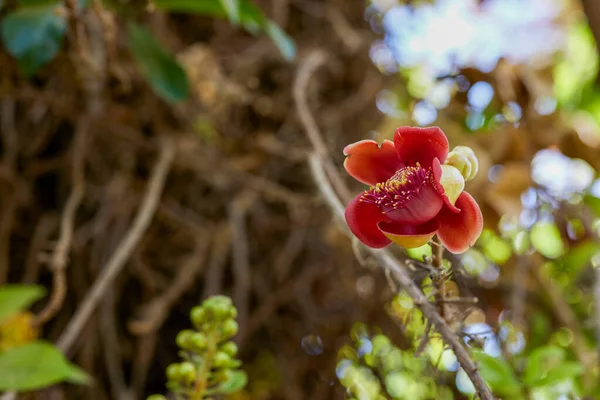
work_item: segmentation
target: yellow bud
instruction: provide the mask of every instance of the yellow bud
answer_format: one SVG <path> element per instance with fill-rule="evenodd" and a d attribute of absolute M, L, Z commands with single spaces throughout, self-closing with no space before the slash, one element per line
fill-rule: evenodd
<path fill-rule="evenodd" d="M 458 170 L 463 177 L 465 181 L 469 181 L 475 177 L 478 171 L 478 160 L 475 154 L 471 148 L 466 146 L 457 146 L 449 153 L 445 165 L 453 166 Z"/>
<path fill-rule="evenodd" d="M 39 335 L 39 330 L 33 326 L 33 321 L 34 315 L 28 311 L 23 311 L 17 313 L 0 323 L 0 352 L 11 348 L 20 346 L 34 341 Z"/>
<path fill-rule="evenodd" d="M 442 165 L 442 174 L 440 179 L 440 183 L 443 187 L 446 195 L 453 206 L 457 199 L 462 192 L 464 188 L 465 184 L 465 179 L 458 169 L 453 166 L 447 165 Z"/>

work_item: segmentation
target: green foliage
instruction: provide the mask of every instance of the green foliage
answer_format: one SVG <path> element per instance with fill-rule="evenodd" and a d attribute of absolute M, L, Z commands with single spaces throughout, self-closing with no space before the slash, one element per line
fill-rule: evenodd
<path fill-rule="evenodd" d="M 220 18 L 228 17 L 232 21 L 232 7 L 223 3 L 238 3 L 239 21 L 246 30 L 252 33 L 263 31 L 270 37 L 286 60 L 290 61 L 294 59 L 296 52 L 295 44 L 291 38 L 274 23 L 263 15 L 265 14 L 249 0 L 240 0 L 236 1 L 230 0 L 201 1 L 193 0 L 155 0 L 156 7 L 170 12 L 195 13 L 213 16 Z"/>
<path fill-rule="evenodd" d="M 186 99 L 189 93 L 189 85 L 187 77 L 183 69 L 177 62 L 172 55 L 167 52 L 149 30 L 134 23 L 129 23 L 128 28 L 129 40 L 129 44 L 142 73 L 156 93 L 166 101 L 174 103 Z"/>
<path fill-rule="evenodd" d="M 61 352 L 53 345 L 44 341 L 36 341 L 23 346 L 10 349 L 0 353 L 0 390 L 28 391 L 38 389 L 63 381 L 81 384 L 89 383 L 90 379 L 86 373 L 74 365 L 68 362 Z"/>
<path fill-rule="evenodd" d="M 598 56 L 593 35 L 587 23 L 582 22 L 572 26 L 567 37 L 567 50 L 562 61 L 556 65 L 553 72 L 554 84 L 554 94 L 561 105 L 571 106 L 576 106 L 580 104 L 585 91 L 587 90 L 595 78 L 598 70 Z"/>
<path fill-rule="evenodd" d="M 238 325 L 235 319 L 237 315 L 237 310 L 233 305 L 230 298 L 225 296 L 215 296 L 206 300 L 199 306 L 194 307 L 190 313 L 190 319 L 195 328 L 194 330 L 188 329 L 179 332 L 175 340 L 177 345 L 181 350 L 182 362 L 171 364 L 166 368 L 167 386 L 179 399 L 201 399 L 209 396 L 233 394 L 243 389 L 247 383 L 247 377 L 245 372 L 237 369 L 242 363 L 235 358 L 238 351 L 237 345 L 229 339 L 236 335 L 238 330 Z M 161 395 L 152 395 L 146 400 L 158 400 L 166 398 Z"/>
<path fill-rule="evenodd" d="M 406 249 L 406 252 L 409 257 L 419 261 L 423 262 L 425 257 L 431 257 L 432 255 L 432 249 L 430 245 L 426 244 L 422 246 L 417 248 Z"/>
<path fill-rule="evenodd" d="M 435 362 L 426 357 L 416 356 L 411 350 L 405 351 L 393 345 L 388 337 L 382 334 L 371 334 L 365 325 L 356 324 L 351 333 L 353 344 L 344 346 L 338 352 L 337 376 L 341 384 L 345 387 L 350 398 L 363 399 L 404 399 L 408 400 L 431 399 L 452 399 L 452 394 L 450 388 L 440 383 L 434 372 L 434 366 L 438 364 L 439 357 Z"/>
<path fill-rule="evenodd" d="M 543 221 L 545 222 L 537 222 L 532 228 L 530 234 L 531 243 L 536 250 L 545 257 L 552 259 L 558 258 L 564 254 L 566 250 L 560 232 L 555 223 Z"/>
<path fill-rule="evenodd" d="M 27 77 L 31 76 L 42 66 L 53 59 L 61 48 L 66 26 L 65 18 L 58 13 L 58 7 L 55 2 L 55 5 L 21 8 L 7 14 L 2 23 L 2 39 L 9 53 L 16 58 L 20 69 Z"/>
<path fill-rule="evenodd" d="M 565 380 L 576 376 L 582 372 L 580 363 L 568 362 L 564 362 L 565 354 L 565 350 L 557 346 L 549 345 L 534 349 L 528 357 L 523 376 L 524 383 L 531 387 L 542 386 L 562 379 L 562 365 L 567 366 L 569 369 L 564 376 Z"/>
<path fill-rule="evenodd" d="M 232 24 L 237 25 L 240 23 L 240 7 L 239 0 L 219 0 L 222 7 L 225 11 L 229 19 Z"/>
<path fill-rule="evenodd" d="M 61 48 L 67 27 L 62 6 L 55 0 L 21 0 L 17 9 L 8 13 L 2 20 L 2 40 L 9 53 L 16 58 L 20 69 L 27 77 L 31 77 L 44 65 L 56 57 Z M 131 22 L 128 26 L 129 44 L 142 73 L 156 93 L 166 101 L 173 103 L 186 99 L 189 92 L 189 85 L 185 72 L 172 55 L 168 53 L 154 36 L 146 29 Z M 207 1 L 185 0 L 157 0 L 156 6 L 166 11 L 204 14 L 220 18 L 227 17 L 234 26 L 240 24 L 251 33 L 263 31 L 271 38 L 286 60 L 293 60 L 296 52 L 294 41 L 273 22 L 264 16 L 258 7 L 246 0 L 215 0 Z M 88 2 L 84 0 L 79 0 L 79 6 L 84 7 Z M 0 8 L 4 5 L 4 1 L 0 0 Z"/>
<path fill-rule="evenodd" d="M 491 230 L 485 229 L 482 233 L 477 243 L 482 248 L 483 252 L 489 260 L 497 264 L 501 265 L 507 262 L 511 255 L 511 246 Z"/>
<path fill-rule="evenodd" d="M 521 385 L 518 380 L 513 371 L 513 369 L 508 362 L 501 358 L 493 357 L 483 352 L 473 352 L 474 359 L 478 362 L 479 370 L 482 376 L 496 394 L 509 396 L 518 394 L 521 389 Z"/>
<path fill-rule="evenodd" d="M 35 285 L 28 285 L 15 284 L 11 285 L 4 285 L 0 287 L 0 324 L 8 318 L 20 311 L 29 307 L 30 305 L 44 296 L 46 292 L 43 287 Z"/>

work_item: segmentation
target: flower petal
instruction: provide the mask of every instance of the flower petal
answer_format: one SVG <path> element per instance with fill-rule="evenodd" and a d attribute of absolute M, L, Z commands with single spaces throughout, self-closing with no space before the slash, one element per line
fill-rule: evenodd
<path fill-rule="evenodd" d="M 393 222 L 380 222 L 378 225 L 379 229 L 392 241 L 402 247 L 407 248 L 415 248 L 420 247 L 427 243 L 433 236 L 436 232 L 439 226 L 437 220 L 431 220 L 419 225 L 412 225 L 400 224 Z"/>
<path fill-rule="evenodd" d="M 349 145 L 344 148 L 344 154 L 347 156 L 344 162 L 344 167 L 350 175 L 359 181 L 368 185 L 373 186 L 379 182 L 383 182 L 390 178 L 397 170 L 403 166 L 399 160 L 393 142 L 386 139 L 381 145 L 372 140 L 363 140 Z"/>
<path fill-rule="evenodd" d="M 418 225 L 426 222 L 434 218 L 442 208 L 444 204 L 444 196 L 437 191 L 429 181 L 422 186 L 418 192 L 411 196 L 402 208 L 398 208 L 387 212 L 386 214 L 393 222 L 401 224 Z"/>
<path fill-rule="evenodd" d="M 379 229 L 376 225 L 380 222 L 389 220 L 375 204 L 361 201 L 362 193 L 352 200 L 345 209 L 345 217 L 348 227 L 359 240 L 366 245 L 373 248 L 382 248 L 392 243 Z"/>
<path fill-rule="evenodd" d="M 451 252 L 455 254 L 459 254 L 465 252 L 468 248 L 474 244 L 481 234 L 483 227 L 483 220 L 481 211 L 477 203 L 469 193 L 463 191 L 456 201 L 456 206 L 460 209 L 460 213 L 455 213 L 446 207 L 442 209 L 437 218 L 439 222 L 439 228 L 437 235 L 446 248 Z"/>
<path fill-rule="evenodd" d="M 437 157 L 442 164 L 445 161 L 448 153 L 449 146 L 448 141 L 446 136 L 440 128 L 436 127 L 421 128 L 417 127 L 401 127 L 396 130 L 394 138 L 394 142 L 398 156 L 401 162 L 407 165 L 414 165 L 418 163 L 425 168 L 431 167 L 433 160 Z"/>
<path fill-rule="evenodd" d="M 456 198 L 454 203 L 449 199 L 447 195 L 444 187 L 442 183 L 443 174 L 443 170 L 441 165 L 438 159 L 434 158 L 432 165 L 432 168 L 434 180 L 434 186 L 441 195 L 447 208 L 453 212 L 457 214 L 460 210 L 453 204 L 456 202 Z"/>

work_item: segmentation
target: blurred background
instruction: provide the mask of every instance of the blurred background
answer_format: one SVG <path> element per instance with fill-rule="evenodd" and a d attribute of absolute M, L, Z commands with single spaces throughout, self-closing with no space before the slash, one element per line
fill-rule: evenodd
<path fill-rule="evenodd" d="M 598 47 L 600 36 L 600 3 L 590 0 L 439 0 L 435 1 L 251 0 L 65 0 L 0 0 L 0 154 L 0 290 L 0 371 L 0 390 L 25 388 L 19 398 L 62 399 L 138 399 L 165 391 L 165 367 L 178 360 L 177 333 L 190 327 L 189 310 L 212 294 L 230 295 L 238 310 L 239 332 L 236 339 L 248 384 L 230 399 L 472 399 L 473 386 L 439 337 L 422 340 L 431 331 L 420 313 L 378 266 L 358 263 L 353 247 L 326 207 L 306 163 L 312 149 L 306 128 L 319 130 L 332 163 L 343 173 L 343 147 L 363 138 L 390 139 L 398 125 L 441 126 L 452 146 L 467 145 L 474 149 L 480 162 L 479 175 L 465 187 L 481 205 L 486 227 L 477 244 L 463 255 L 446 255 L 453 268 L 449 290 L 462 300 L 452 305 L 447 321 L 472 349 L 483 349 L 479 368 L 497 396 L 507 399 L 600 399 L 600 239 L 600 101 Z M 70 374 L 43 381 L 45 388 L 1 380 L 14 370 L 6 353 L 39 340 L 56 343 L 70 361 L 94 379 L 91 384 L 58 383 Z M 64 332 L 94 284 L 108 268 L 114 270 L 79 330 Z M 411 271 L 426 293 L 432 289 L 426 270 Z M 427 246 L 397 256 L 422 260 L 432 249 Z M 18 361 L 33 373 L 41 357 Z M 355 193 L 365 188 L 348 177 L 347 182 Z"/>

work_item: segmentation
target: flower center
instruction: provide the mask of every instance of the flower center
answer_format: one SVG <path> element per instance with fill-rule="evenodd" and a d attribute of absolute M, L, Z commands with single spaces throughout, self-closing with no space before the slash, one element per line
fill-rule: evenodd
<path fill-rule="evenodd" d="M 384 214 L 399 209 L 405 208 L 408 202 L 419 195 L 422 188 L 429 183 L 433 187 L 433 174 L 431 170 L 422 168 L 418 162 L 415 166 L 410 166 L 404 167 L 397 171 L 391 178 L 384 182 L 377 183 L 375 187 L 372 187 L 362 195 L 361 201 L 374 204 L 378 206 Z"/>

